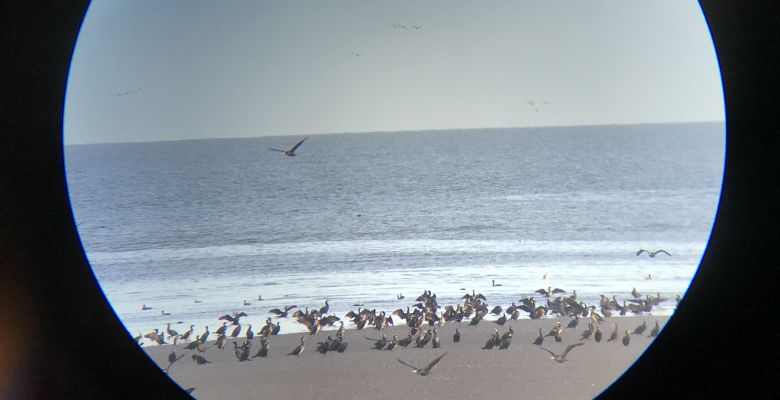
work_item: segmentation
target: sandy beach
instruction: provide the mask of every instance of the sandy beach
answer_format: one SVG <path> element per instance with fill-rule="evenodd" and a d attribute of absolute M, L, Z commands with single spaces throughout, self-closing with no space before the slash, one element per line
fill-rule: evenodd
<path fill-rule="evenodd" d="M 468 326 L 468 320 L 438 328 L 441 333 L 441 348 L 415 348 L 413 341 L 408 348 L 399 347 L 392 351 L 372 350 L 374 343 L 365 337 L 380 339 L 381 333 L 375 329 L 347 330 L 343 340 L 350 344 L 344 353 L 329 352 L 323 355 L 316 351 L 317 343 L 332 335 L 335 339 L 335 331 L 323 331 L 317 335 L 289 334 L 270 337 L 269 356 L 239 363 L 234 353 L 232 342 L 243 343 L 243 338 L 231 339 L 221 351 L 210 340 L 206 351 L 186 350 L 183 343 L 176 345 L 175 350 L 181 358 L 169 370 L 170 377 L 184 388 L 194 387 L 193 396 L 200 399 L 249 399 L 258 398 L 291 399 L 315 398 L 323 400 L 422 398 L 432 400 L 499 398 L 570 399 L 593 398 L 617 379 L 644 351 L 653 340 L 649 335 L 657 320 L 662 328 L 670 317 L 644 315 L 607 318 L 599 327 L 604 337 L 598 344 L 593 338 L 579 341 L 587 327 L 588 319 L 582 319 L 575 329 L 565 329 L 560 344 L 551 337 L 546 337 L 542 346 L 532 344 L 541 329 L 546 335 L 558 320 L 566 327 L 571 318 L 554 318 L 509 321 L 502 327 L 491 321 L 482 321 L 478 326 Z M 513 342 L 507 350 L 482 350 L 495 327 L 503 335 L 510 326 L 514 331 Z M 168 364 L 168 357 L 174 345 L 143 346 L 149 357 L 164 369 Z M 448 353 L 425 377 L 412 373 L 398 359 L 420 368 L 444 352 Z M 586 343 L 573 349 L 564 363 L 555 362 L 540 346 L 560 354 L 568 345 L 578 342 Z M 641 335 L 631 335 L 628 347 L 621 344 L 625 329 L 633 329 L 647 321 L 647 330 Z M 395 333 L 401 338 L 407 337 L 410 328 L 396 325 L 385 330 L 389 341 Z M 300 336 L 305 336 L 306 347 L 300 356 L 286 355 L 299 344 Z M 200 366 L 193 361 L 192 354 L 203 355 L 211 363 Z M 618 340 L 606 342 L 615 328 L 613 322 L 619 326 Z M 259 338 L 255 337 L 250 351 L 253 356 L 260 347 Z M 461 333 L 460 343 L 453 343 L 453 337 L 456 327 Z"/>

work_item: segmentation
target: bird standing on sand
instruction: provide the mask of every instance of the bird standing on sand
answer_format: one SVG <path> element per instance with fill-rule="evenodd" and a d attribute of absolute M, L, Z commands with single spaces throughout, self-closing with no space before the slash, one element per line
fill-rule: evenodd
<path fill-rule="evenodd" d="M 304 349 L 305 348 L 304 339 L 305 336 L 301 336 L 299 345 L 289 353 L 286 355 L 291 355 L 300 356 L 300 355 Z"/>
<path fill-rule="evenodd" d="M 545 337 L 542 332 L 542 330 L 543 329 L 539 328 L 539 336 L 534 340 L 533 344 L 542 346 L 541 345 L 543 344 L 544 338 Z"/>
<path fill-rule="evenodd" d="M 628 346 L 630 343 L 630 336 L 632 332 L 630 330 L 626 330 L 625 333 L 624 338 L 623 336 L 622 342 L 624 346 Z"/>
<path fill-rule="evenodd" d="M 670 254 L 664 250 L 660 249 L 655 251 L 649 251 L 644 249 L 640 249 L 636 254 L 638 256 L 644 252 L 648 253 L 649 257 L 655 257 L 657 254 L 662 253 L 667 254 L 665 255 L 671 256 L 671 254 Z"/>
<path fill-rule="evenodd" d="M 551 359 L 552 359 L 559 363 L 563 363 L 563 362 L 567 361 L 566 356 L 573 348 L 579 346 L 584 345 L 584 343 L 577 343 L 569 345 L 562 354 L 556 354 L 555 353 L 545 348 L 540 348 L 545 351 L 546 351 L 552 355 Z"/>
<path fill-rule="evenodd" d="M 258 357 L 266 357 L 268 354 L 269 346 L 269 342 L 267 337 L 263 336 L 261 336 L 260 341 L 261 347 L 258 351 L 253 357 L 253 358 Z"/>
<path fill-rule="evenodd" d="M 399 359 L 398 360 L 400 363 L 412 369 L 410 372 L 415 373 L 421 376 L 425 376 L 429 374 L 431 369 L 448 353 L 445 353 L 431 361 L 428 365 L 423 368 L 418 368 L 407 363 Z"/>
<path fill-rule="evenodd" d="M 638 334 L 640 335 L 646 330 L 647 326 L 646 321 L 643 321 L 641 325 L 636 328 L 635 327 L 634 334 Z"/>
<path fill-rule="evenodd" d="M 618 333 L 618 325 L 615 323 L 613 323 L 615 327 L 614 331 L 612 333 L 607 341 L 613 341 L 617 339 Z"/>
<path fill-rule="evenodd" d="M 649 337 L 653 337 L 657 336 L 660 331 L 659 321 L 658 323 L 657 319 L 655 322 L 655 326 L 651 331 L 649 335 Z"/>
<path fill-rule="evenodd" d="M 305 137 L 305 138 L 298 142 L 289 149 L 287 150 L 283 150 L 279 149 L 269 148 L 271 150 L 281 152 L 283 155 L 288 156 L 296 156 L 295 151 L 308 137 Z"/>
<path fill-rule="evenodd" d="M 239 347 L 236 342 L 233 342 L 234 348 L 234 353 L 239 362 L 246 361 L 249 359 L 249 353 L 250 349 L 248 345 L 246 343 L 243 345 Z"/>
<path fill-rule="evenodd" d="M 453 337 L 453 342 L 458 343 L 460 341 L 461 335 L 458 329 L 456 327 L 456 331 Z"/>
<path fill-rule="evenodd" d="M 183 357 L 184 357 L 184 355 L 178 356 L 177 358 L 176 353 L 174 348 L 170 354 L 169 354 L 168 358 L 169 364 L 163 371 L 167 373 L 170 367 L 177 361 Z"/>
<path fill-rule="evenodd" d="M 210 363 L 210 361 L 199 355 L 193 353 L 192 358 L 199 366 L 208 363 Z"/>

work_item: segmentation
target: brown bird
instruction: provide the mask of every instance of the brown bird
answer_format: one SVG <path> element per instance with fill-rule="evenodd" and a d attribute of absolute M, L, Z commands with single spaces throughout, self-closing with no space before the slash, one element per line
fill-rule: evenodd
<path fill-rule="evenodd" d="M 563 362 L 567 361 L 566 356 L 573 348 L 579 346 L 584 345 L 584 343 L 577 343 L 569 345 L 562 354 L 556 354 L 549 350 L 545 348 L 541 348 L 541 349 L 546 351 L 552 355 L 551 359 L 552 359 L 559 363 L 563 363 Z"/>
<path fill-rule="evenodd" d="M 297 155 L 293 152 L 309 137 L 305 137 L 304 139 L 298 142 L 289 149 L 288 150 L 284 150 L 272 148 L 268 148 L 271 150 L 281 152 L 283 155 L 288 156 L 295 156 Z"/>
<path fill-rule="evenodd" d="M 397 360 L 402 364 L 410 368 L 412 368 L 410 372 L 415 373 L 421 376 L 425 376 L 429 374 L 431 369 L 447 354 L 446 352 L 441 355 L 433 360 L 426 366 L 423 368 L 418 368 L 403 361 L 399 359 Z"/>

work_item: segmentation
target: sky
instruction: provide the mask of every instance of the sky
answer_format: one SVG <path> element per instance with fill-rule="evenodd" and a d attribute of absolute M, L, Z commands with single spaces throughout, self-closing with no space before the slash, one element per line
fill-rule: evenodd
<path fill-rule="evenodd" d="M 722 87 L 713 43 L 698 2 L 675 0 L 649 1 L 627 0 L 523 0 L 479 2 L 462 0 L 394 1 L 339 0 L 307 1 L 93 0 L 86 14 L 73 54 L 66 95 L 64 126 L 64 144 L 102 143 L 357 132 L 704 121 L 725 120 Z"/>

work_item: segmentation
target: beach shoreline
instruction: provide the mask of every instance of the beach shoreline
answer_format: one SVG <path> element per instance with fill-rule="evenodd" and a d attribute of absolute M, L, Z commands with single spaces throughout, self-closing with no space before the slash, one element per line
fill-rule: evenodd
<path fill-rule="evenodd" d="M 235 355 L 233 341 L 239 345 L 244 342 L 244 328 L 239 338 L 226 338 L 225 349 L 219 350 L 210 339 L 205 352 L 185 349 L 186 344 L 151 346 L 142 346 L 148 357 L 163 368 L 168 366 L 168 357 L 172 350 L 180 357 L 169 369 L 170 378 L 184 388 L 195 388 L 193 396 L 200 399 L 237 399 L 256 398 L 297 399 L 315 396 L 319 399 L 392 399 L 414 397 L 429 399 L 523 398 L 548 399 L 593 398 L 609 386 L 632 365 L 653 341 L 649 335 L 657 320 L 662 329 L 670 317 L 647 314 L 607 318 L 598 327 L 604 337 L 598 344 L 592 337 L 580 340 L 591 319 L 582 317 L 576 329 L 564 329 L 561 342 L 557 343 L 552 336 L 546 337 L 542 346 L 532 344 L 541 329 L 545 335 L 560 321 L 565 328 L 572 317 L 512 320 L 501 326 L 492 321 L 482 321 L 476 326 L 469 326 L 469 321 L 447 323 L 444 327 L 434 326 L 441 336 L 441 348 L 415 348 L 414 341 L 406 348 L 400 347 L 392 351 L 372 349 L 374 342 L 365 338 L 378 339 L 383 335 L 374 328 L 346 330 L 343 341 L 349 344 L 345 353 L 328 352 L 325 356 L 316 351 L 317 343 L 336 336 L 336 331 L 325 330 L 316 335 L 293 333 L 271 336 L 268 356 L 253 358 L 240 363 Z M 512 343 L 507 350 L 482 350 L 496 327 L 501 335 L 511 327 L 514 331 Z M 398 359 L 420 368 L 446 351 L 447 355 L 425 376 L 414 375 Z M 564 363 L 555 362 L 542 347 L 558 353 L 573 343 L 585 343 L 571 351 Z M 383 331 L 389 341 L 395 333 L 400 339 L 407 337 L 410 328 L 396 325 Z M 628 347 L 621 342 L 626 330 L 633 330 L 644 322 L 648 325 L 643 334 L 631 334 Z M 300 356 L 288 355 L 300 342 L 302 336 L 306 346 Z M 255 355 L 260 348 L 260 338 L 254 336 L 249 356 Z M 211 363 L 199 366 L 192 358 L 192 353 L 205 357 Z M 615 329 L 614 323 L 618 325 L 618 339 L 612 342 L 606 341 Z M 459 344 L 452 341 L 456 328 L 462 336 Z M 211 339 L 217 338 L 212 329 Z"/>

